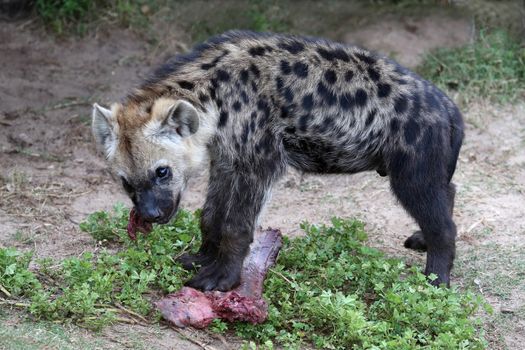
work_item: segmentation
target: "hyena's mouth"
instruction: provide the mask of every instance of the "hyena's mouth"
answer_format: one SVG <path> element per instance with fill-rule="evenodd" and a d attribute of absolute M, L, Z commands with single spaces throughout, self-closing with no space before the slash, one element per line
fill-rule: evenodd
<path fill-rule="evenodd" d="M 135 240 L 137 231 L 147 234 L 152 230 L 152 223 L 147 221 L 139 214 L 135 208 L 132 208 L 129 215 L 129 219 L 127 227 L 127 232 L 129 237 L 133 240 Z"/>
<path fill-rule="evenodd" d="M 175 199 L 175 203 L 170 213 L 162 218 L 156 223 L 160 224 L 165 224 L 169 222 L 175 215 L 178 211 L 179 206 L 181 198 L 181 194 L 179 193 L 176 200 Z"/>
<path fill-rule="evenodd" d="M 151 232 L 153 223 L 144 219 L 138 212 L 134 206 L 130 212 L 128 224 L 127 229 L 128 236 L 133 240 L 135 240 L 137 231 L 142 233 L 147 234 Z M 181 194 L 179 194 L 170 212 L 155 223 L 160 224 L 165 224 L 169 222 L 176 213 L 177 213 L 181 198 Z"/>

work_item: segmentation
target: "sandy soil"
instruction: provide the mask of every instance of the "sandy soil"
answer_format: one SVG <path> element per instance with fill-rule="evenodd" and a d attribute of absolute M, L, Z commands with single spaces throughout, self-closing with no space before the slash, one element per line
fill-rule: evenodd
<path fill-rule="evenodd" d="M 126 31 L 113 30 L 82 39 L 56 40 L 23 26 L 23 22 L 0 25 L 0 214 L 0 246 L 13 246 L 23 249 L 34 249 L 36 258 L 48 256 L 58 258 L 75 255 L 94 248 L 96 242 L 78 229 L 78 223 L 95 210 L 109 209 L 118 201 L 129 203 L 108 172 L 102 159 L 95 151 L 89 128 L 91 102 L 107 103 L 119 99 L 146 74 L 161 55 L 152 52 L 144 41 Z M 488 247 L 525 249 L 525 104 L 501 107 L 478 101 L 465 109 L 467 136 L 454 180 L 458 186 L 455 216 L 458 227 L 458 261 L 452 282 L 461 286 L 468 282 L 471 255 Z M 366 221 L 372 244 L 411 263 L 424 264 L 424 256 L 402 248 L 402 242 L 417 226 L 396 202 L 389 191 L 388 180 L 372 173 L 326 176 L 307 175 L 291 171 L 276 187 L 261 222 L 265 226 L 279 227 L 288 235 L 300 234 L 299 223 L 305 220 L 318 223 L 328 222 L 331 216 L 356 217 Z M 428 17 L 401 22 L 389 19 L 348 34 L 345 40 L 359 43 L 396 56 L 400 61 L 412 66 L 418 63 L 423 52 L 436 47 L 461 45 L 470 39 L 470 26 L 467 20 L 450 19 L 450 25 L 442 26 L 444 19 Z M 200 348 L 177 333 L 164 329 L 144 329 L 137 326 L 132 331 L 154 348 Z M 512 350 L 525 343 L 525 320 L 516 316 L 509 329 L 489 328 L 496 349 L 506 344 Z M 498 311 L 524 308 L 524 290 L 514 290 L 507 299 L 485 292 L 485 281 L 478 279 L 477 284 Z M 206 185 L 205 174 L 192 179 L 182 204 L 190 209 L 202 206 Z M 126 347 L 124 326 L 117 326 L 103 334 L 117 336 L 110 347 Z M 222 349 L 227 346 L 207 333 L 192 333 L 186 336 Z M 77 336 L 90 339 L 91 334 L 78 330 Z M 399 47 L 409 47 L 404 53 Z"/>

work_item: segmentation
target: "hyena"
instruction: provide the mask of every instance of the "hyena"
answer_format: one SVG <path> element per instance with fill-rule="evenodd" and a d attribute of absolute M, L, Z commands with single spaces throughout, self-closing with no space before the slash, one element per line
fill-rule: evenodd
<path fill-rule="evenodd" d="M 201 267 L 187 285 L 204 290 L 228 290 L 239 283 L 241 267 L 250 245 L 259 214 L 273 185 L 289 167 L 312 173 L 354 173 L 375 169 L 381 176 L 389 176 L 392 192 L 421 229 L 406 240 L 405 247 L 428 252 L 425 273 L 438 276 L 432 283 L 449 285 L 455 252 L 456 228 L 452 218 L 455 188 L 451 182 L 464 134 L 462 116 L 452 101 L 435 86 L 390 59 L 355 46 L 349 46 L 321 39 L 265 33 L 233 31 L 213 38 L 195 48 L 189 54 L 177 56 L 167 62 L 137 89 L 109 110 L 95 104 L 93 111 L 93 129 L 95 137 L 131 199 L 139 216 L 147 222 L 166 223 L 176 212 L 188 178 L 199 169 L 209 166 L 209 183 L 201 220 L 203 241 L 198 254 L 182 256 L 181 261 L 186 268 Z"/>

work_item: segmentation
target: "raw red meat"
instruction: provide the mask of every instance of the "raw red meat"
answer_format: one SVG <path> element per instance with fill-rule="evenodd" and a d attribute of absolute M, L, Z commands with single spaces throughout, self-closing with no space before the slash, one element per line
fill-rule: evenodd
<path fill-rule="evenodd" d="M 196 328 L 206 328 L 216 317 L 230 321 L 246 321 L 254 324 L 264 322 L 267 317 L 267 304 L 262 297 L 263 284 L 267 271 L 275 262 L 279 251 L 282 245 L 282 238 L 280 230 L 268 230 L 257 233 L 251 246 L 250 252 L 244 261 L 240 285 L 232 291 L 226 292 L 215 291 L 211 292 L 204 292 L 188 287 L 184 287 L 179 291 L 169 295 L 154 304 L 160 310 L 164 318 L 179 327 L 192 326 Z"/>
<path fill-rule="evenodd" d="M 152 224 L 144 220 L 137 212 L 135 208 L 132 208 L 129 215 L 129 219 L 127 227 L 127 231 L 128 235 L 132 240 L 136 240 L 136 232 L 138 231 L 146 234 L 152 231 Z"/>

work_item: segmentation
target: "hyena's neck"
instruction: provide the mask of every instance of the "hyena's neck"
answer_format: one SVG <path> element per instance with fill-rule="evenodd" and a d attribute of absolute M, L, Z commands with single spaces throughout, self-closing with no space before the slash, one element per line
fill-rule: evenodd
<path fill-rule="evenodd" d="M 128 103 L 152 104 L 155 99 L 162 97 L 172 97 L 176 99 L 183 99 L 191 103 L 210 118 L 215 119 L 220 123 L 219 115 L 221 111 L 237 106 L 236 102 L 247 103 L 248 98 L 252 99 L 257 95 L 270 94 L 269 87 L 272 79 L 271 74 L 279 64 L 279 60 L 272 55 L 260 55 L 249 50 L 254 44 L 263 45 L 269 48 L 275 38 L 258 37 L 256 42 L 246 33 L 227 33 L 198 46 L 188 54 L 176 56 L 158 69 L 154 73 L 143 85 L 127 98 Z"/>

